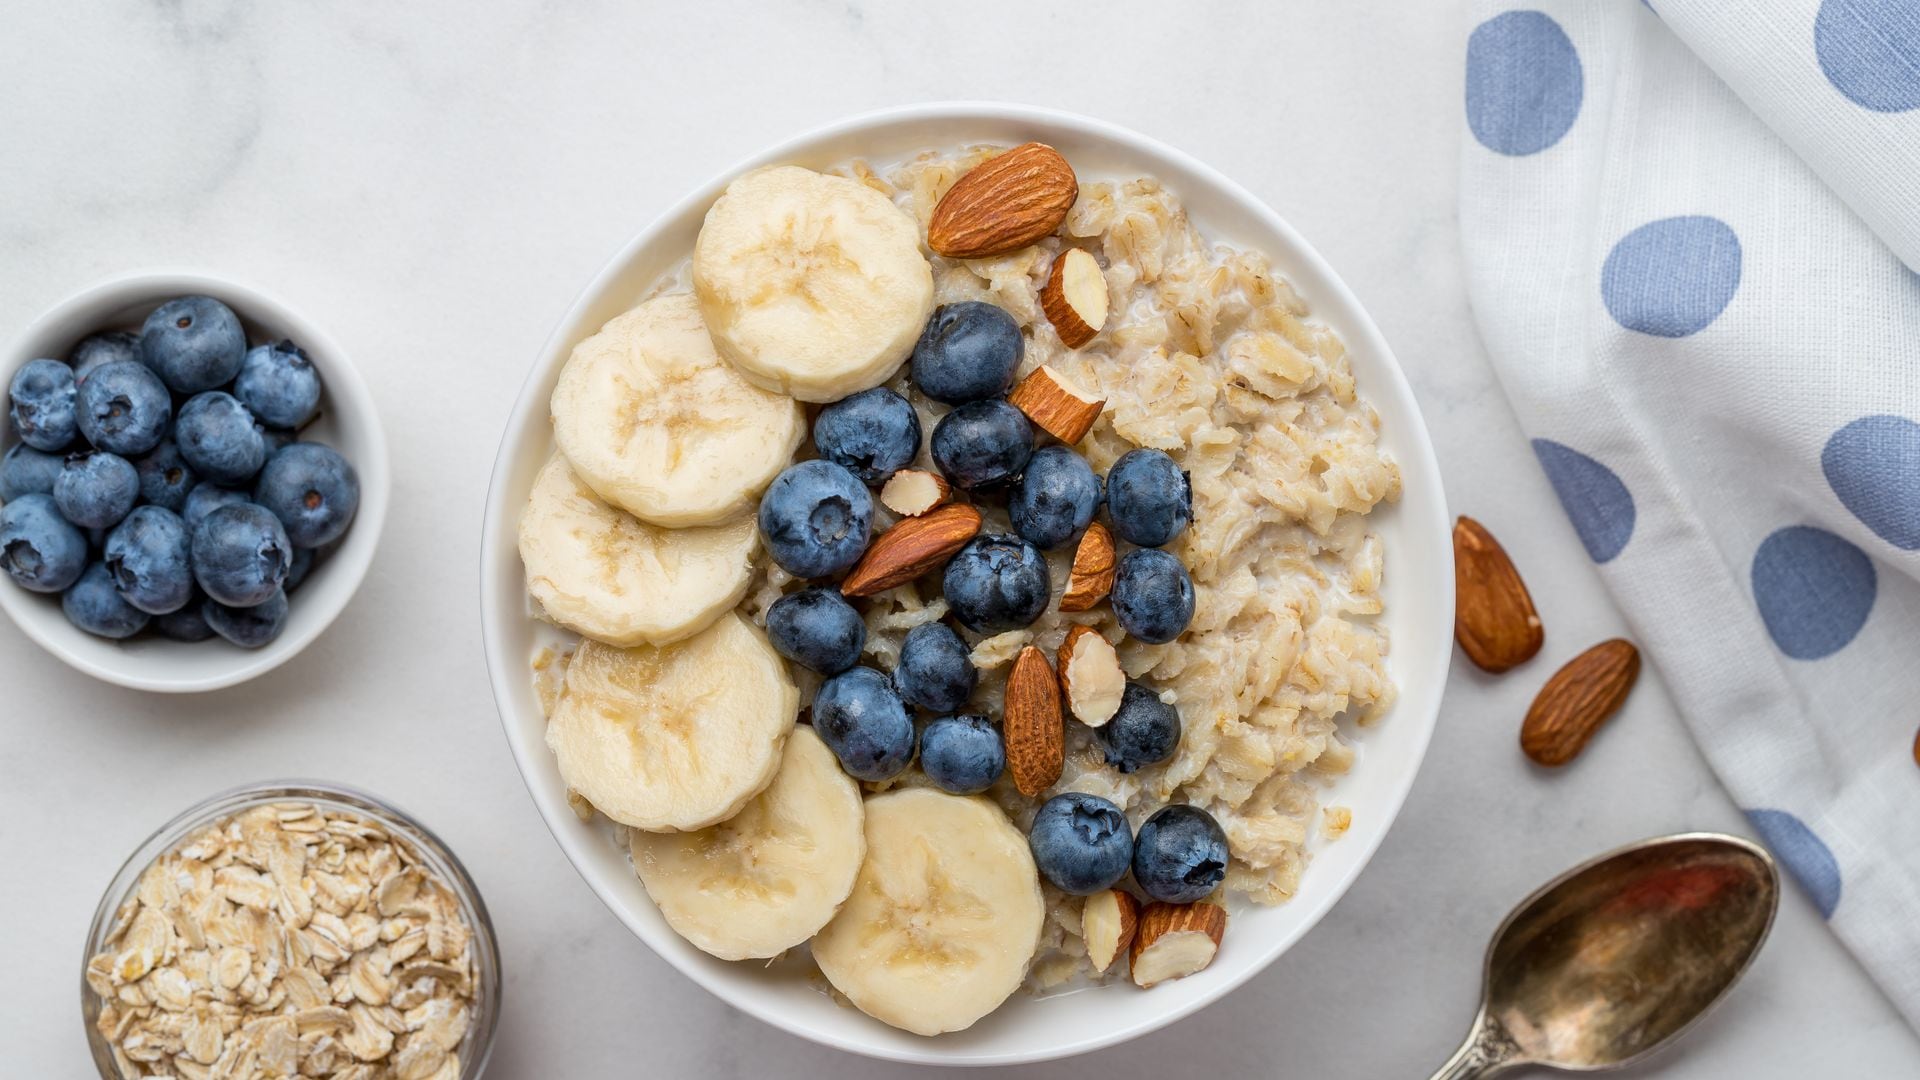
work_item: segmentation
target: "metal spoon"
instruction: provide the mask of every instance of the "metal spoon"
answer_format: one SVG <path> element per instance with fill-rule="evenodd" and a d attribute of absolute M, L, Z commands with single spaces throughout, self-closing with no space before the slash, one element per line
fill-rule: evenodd
<path fill-rule="evenodd" d="M 1779 877 L 1773 859 L 1760 847 L 1733 836 L 1699 833 L 1653 838 L 1613 851 L 1570 870 L 1523 901 L 1497 930 L 1487 954 L 1481 1007 L 1466 1042 L 1432 1080 L 1474 1080 L 1527 1064 L 1577 1071 L 1613 1070 L 1641 1061 L 1689 1028 L 1739 979 L 1766 939 L 1778 905 Z"/>

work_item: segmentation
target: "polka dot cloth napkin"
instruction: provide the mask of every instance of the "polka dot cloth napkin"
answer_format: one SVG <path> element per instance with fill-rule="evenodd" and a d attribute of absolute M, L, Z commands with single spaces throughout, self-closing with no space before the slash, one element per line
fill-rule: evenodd
<path fill-rule="evenodd" d="M 1920 278 L 1901 261 L 1920 266 L 1920 0 L 1652 0 L 1537 0 L 1528 6 L 1477 0 L 1465 57 L 1467 125 L 1461 215 L 1470 290 L 1484 337 L 1541 462 L 1580 538 L 1676 696 L 1704 752 L 1762 837 L 1907 1016 L 1920 1027 L 1920 770 L 1913 753 L 1920 715 Z"/>

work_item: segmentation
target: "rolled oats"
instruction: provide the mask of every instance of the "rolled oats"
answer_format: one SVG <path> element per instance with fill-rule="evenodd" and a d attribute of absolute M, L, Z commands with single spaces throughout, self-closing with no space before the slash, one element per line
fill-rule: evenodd
<path fill-rule="evenodd" d="M 87 984 L 102 999 L 97 1023 L 124 1077 L 178 1077 L 184 1080 L 297 1076 L 328 1080 L 457 1080 L 478 979 L 469 928 L 454 890 L 427 869 L 410 846 L 369 820 L 311 803 L 285 803 L 253 808 L 205 827 L 146 868 L 130 899 L 117 910 L 103 949 L 86 967 Z"/>

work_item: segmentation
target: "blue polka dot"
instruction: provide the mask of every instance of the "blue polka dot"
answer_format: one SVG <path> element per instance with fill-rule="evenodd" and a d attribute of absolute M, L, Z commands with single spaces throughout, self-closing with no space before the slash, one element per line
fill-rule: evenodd
<path fill-rule="evenodd" d="M 1799 819 L 1790 813 L 1772 809 L 1754 809 L 1745 813 L 1767 846 L 1802 885 L 1824 918 L 1830 919 L 1841 898 L 1842 880 L 1839 866 L 1829 847 Z"/>
<path fill-rule="evenodd" d="M 1693 215 L 1661 219 L 1638 227 L 1614 244 L 1603 265 L 1601 280 L 1602 298 L 1612 318 L 1627 330 L 1676 339 L 1696 333 L 1711 324 L 1732 300 L 1741 279 L 1742 249 L 1734 230 L 1715 217 Z"/>
<path fill-rule="evenodd" d="M 1777 530 L 1762 542 L 1754 557 L 1751 573 L 1755 601 L 1770 636 L 1781 651 L 1794 659 L 1813 660 L 1832 655 L 1852 641 L 1865 623 L 1875 601 L 1876 573 L 1869 557 L 1852 543 L 1830 532 L 1810 526 L 1792 526 Z"/>
<path fill-rule="evenodd" d="M 1605 563 L 1619 554 L 1631 537 L 1636 519 L 1635 504 L 1627 488 L 1611 470 L 1594 459 L 1557 442 L 1536 438 L 1531 445 L 1590 557 L 1597 563 Z"/>
<path fill-rule="evenodd" d="M 1911 0 L 1823 0 L 1815 21 L 1815 48 L 1819 63 L 1829 82 L 1842 94 L 1862 108 L 1891 114 L 1920 108 L 1920 7 Z"/>
<path fill-rule="evenodd" d="M 1840 502 L 1875 534 L 1901 550 L 1920 550 L 1920 424 L 1899 415 L 1871 415 L 1851 422 L 1834 433 L 1824 447 L 1820 461 L 1826 480 Z"/>
<path fill-rule="evenodd" d="M 1560 25 L 1542 11 L 1507 11 L 1478 25 L 1470 36 L 1467 50 L 1466 107 L 1469 126 L 1479 142 L 1495 152 L 1513 156 L 1531 155 L 1554 145 L 1568 132 L 1578 115 L 1583 95 L 1583 73 L 1577 52 Z"/>

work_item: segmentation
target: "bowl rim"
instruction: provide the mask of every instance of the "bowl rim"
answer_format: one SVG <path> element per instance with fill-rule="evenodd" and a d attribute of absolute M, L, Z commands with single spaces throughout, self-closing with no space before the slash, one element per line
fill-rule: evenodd
<path fill-rule="evenodd" d="M 107 659 L 120 643 L 87 637 L 84 648 L 76 648 L 47 629 L 41 613 L 26 605 L 44 603 L 44 596 L 13 587 L 0 588 L 0 609 L 35 643 L 71 667 L 95 679 L 136 690 L 163 693 L 200 693 L 231 687 L 266 674 L 292 659 L 326 631 L 357 593 L 369 569 L 385 525 L 391 486 L 389 447 L 375 400 L 354 363 L 339 342 L 276 294 L 220 274 L 188 268 L 152 267 L 119 272 L 78 288 L 50 306 L 11 339 L 0 359 L 0 378 L 9 378 L 19 366 L 36 357 L 27 346 L 78 310 L 131 303 L 148 296 L 205 294 L 237 307 L 258 309 L 288 328 L 311 354 L 320 358 L 327 392 L 338 405 L 337 412 L 351 413 L 364 431 L 364 446 L 351 462 L 360 479 L 361 502 L 345 540 L 328 556 L 329 578 L 347 577 L 326 598 L 303 601 L 301 607 L 320 612 L 258 650 L 234 650 L 233 663 L 219 671 L 194 677 L 157 677 L 129 671 Z"/>
<path fill-rule="evenodd" d="M 217 792 L 179 811 L 142 840 L 114 872 L 90 921 L 81 962 L 80 988 L 82 1020 L 91 1055 L 103 1080 L 120 1080 L 110 1049 L 94 1024 L 99 1008 L 98 997 L 86 980 L 87 970 L 122 903 L 132 895 L 147 867 L 201 826 L 262 804 L 281 802 L 332 802 L 388 826 L 399 826 L 419 849 L 422 859 L 449 879 L 468 915 L 472 931 L 476 975 L 491 989 L 476 996 L 470 1028 L 462 1049 L 477 1049 L 477 1053 L 462 1058 L 461 1080 L 475 1080 L 483 1075 L 494 1045 L 505 996 L 499 945 L 491 915 L 476 882 L 452 848 L 419 818 L 385 798 L 358 787 L 328 780 L 285 778 L 252 782 Z"/>
<path fill-rule="evenodd" d="M 1026 124 L 1062 127 L 1104 142 L 1173 161 L 1215 187 L 1284 241 L 1293 256 L 1316 273 L 1328 294 L 1356 312 L 1361 322 L 1339 328 L 1349 342 L 1364 337 L 1377 355 L 1392 394 L 1411 406 L 1404 421 L 1406 444 L 1418 450 L 1417 460 L 1396 459 L 1408 483 L 1430 488 L 1435 513 L 1419 530 L 1447 538 L 1451 525 L 1433 443 L 1409 381 L 1380 328 L 1351 289 L 1313 245 L 1267 203 L 1218 170 L 1179 149 L 1120 125 L 1065 110 L 997 101 L 953 100 L 900 105 L 857 113 L 807 129 L 738 160 L 667 207 L 618 249 L 576 296 L 536 355 L 506 423 L 489 483 L 479 567 L 482 639 L 503 734 L 543 822 L 587 887 L 627 929 L 684 976 L 732 1007 L 790 1034 L 845 1052 L 904 1063 L 961 1066 L 999 1066 L 1059 1060 L 1112 1046 L 1155 1032 L 1221 999 L 1270 966 L 1325 918 L 1371 861 L 1397 817 L 1418 776 L 1436 726 L 1453 645 L 1450 630 L 1433 644 L 1439 651 L 1438 680 L 1426 708 L 1412 714 L 1396 703 L 1393 722 L 1414 725 L 1411 758 L 1402 782 L 1376 804 L 1384 822 L 1377 832 L 1359 839 L 1364 850 L 1290 932 L 1280 935 L 1244 971 L 1211 982 L 1206 993 L 1136 1024 L 1030 1051 L 979 1052 L 956 1061 L 937 1039 L 922 1039 L 923 1050 L 858 1042 L 793 1018 L 784 1010 L 760 1008 L 743 1000 L 725 983 L 655 943 L 588 874 L 573 838 L 560 828 L 573 811 L 539 801 L 524 750 L 513 731 L 511 674 L 493 661 L 500 631 L 491 619 L 497 600 L 491 568 L 501 556 L 494 523 L 514 465 L 511 454 L 537 403 L 529 400 L 567 329 L 672 222 L 713 197 L 733 176 L 795 155 L 810 145 L 900 121 L 971 121 L 1015 127 Z M 1452 574 L 1426 584 L 1450 629 L 1454 603 Z M 1438 554 L 1451 569 L 1451 546 Z"/>

